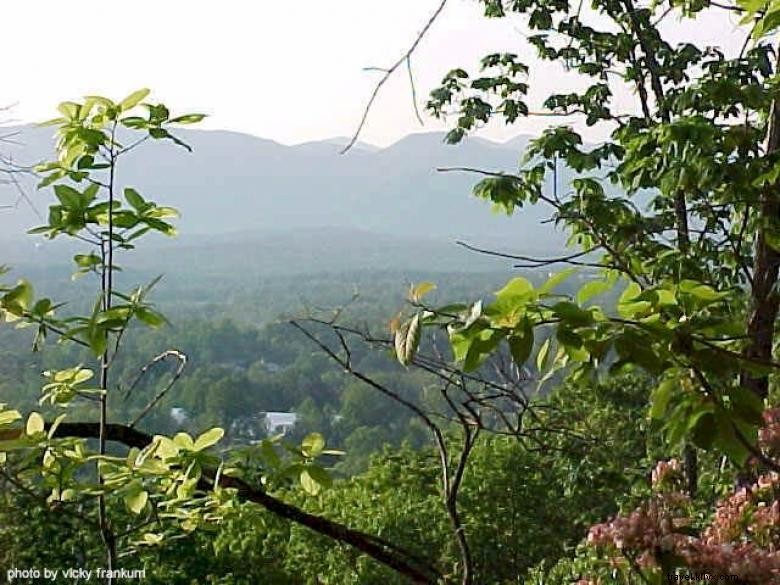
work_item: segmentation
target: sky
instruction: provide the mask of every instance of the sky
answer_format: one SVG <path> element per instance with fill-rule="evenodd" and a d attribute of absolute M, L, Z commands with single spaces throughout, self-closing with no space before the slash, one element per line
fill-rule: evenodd
<path fill-rule="evenodd" d="M 10 116 L 18 122 L 35 122 L 54 117 L 57 103 L 92 93 L 119 99 L 137 88 L 150 87 L 154 97 L 176 112 L 203 112 L 209 115 L 205 128 L 235 130 L 290 144 L 350 135 L 355 131 L 366 102 L 380 74 L 364 70 L 368 67 L 387 67 L 404 54 L 440 0 L 218 0 L 136 0 L 129 2 L 38 0 L 8 0 L 3 3 L 4 29 L 0 38 L 5 82 L 0 90 L 0 104 L 14 104 Z M 529 106 L 537 109 L 549 92 L 578 85 L 556 67 L 536 61 L 524 37 L 520 19 L 486 20 L 476 0 L 451 0 L 412 58 L 420 104 L 445 73 L 456 66 L 475 71 L 480 56 L 492 52 L 517 52 L 531 67 Z M 443 130 L 443 124 L 428 117 L 422 127 L 413 113 L 408 77 L 404 69 L 385 86 L 370 115 L 360 140 L 384 147 L 412 132 Z M 737 51 L 745 38 L 734 17 L 715 12 L 701 16 L 696 23 L 667 21 L 666 30 L 671 40 L 721 45 L 729 52 Z M 547 118 L 527 118 L 508 128 L 496 122 L 478 132 L 481 137 L 501 141 L 522 134 L 536 134 L 551 122 Z M 630 109 L 636 97 L 625 91 L 616 96 L 617 103 Z M 587 139 L 602 139 L 597 130 L 584 130 Z"/>

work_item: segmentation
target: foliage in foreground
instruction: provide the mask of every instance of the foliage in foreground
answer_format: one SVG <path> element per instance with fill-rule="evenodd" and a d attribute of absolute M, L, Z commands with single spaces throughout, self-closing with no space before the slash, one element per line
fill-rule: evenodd
<path fill-rule="evenodd" d="M 113 278 L 121 268 L 116 260 L 121 252 L 132 251 L 150 231 L 174 236 L 173 220 L 179 212 L 142 196 L 134 187 L 120 185 L 117 172 L 126 155 L 149 140 L 168 140 L 189 149 L 173 132 L 177 125 L 197 123 L 205 116 L 198 114 L 172 115 L 165 105 L 145 101 L 150 90 L 142 89 L 117 102 L 101 96 L 88 96 L 81 102 L 64 102 L 58 107 L 61 116 L 47 123 L 57 127 L 56 160 L 40 164 L 35 170 L 43 177 L 39 188 L 52 188 L 56 200 L 50 207 L 46 224 L 30 231 L 50 239 L 66 237 L 83 244 L 85 252 L 74 255 L 75 277 L 92 276 L 95 284 L 90 313 L 67 315 L 61 304 L 48 298 L 36 298 L 31 284 L 23 279 L 12 285 L 0 284 L 0 320 L 34 330 L 33 350 L 41 350 L 49 338 L 82 348 L 88 355 L 84 362 L 44 371 L 39 403 L 51 420 L 34 411 L 25 416 L 0 404 L 0 470 L 5 483 L 55 508 L 85 520 L 82 528 L 100 533 L 107 571 L 117 568 L 119 559 L 224 519 L 234 509 L 238 490 L 262 500 L 263 496 L 244 482 L 244 477 L 260 485 L 296 481 L 309 494 L 316 494 L 331 478 L 314 460 L 327 452 L 322 435 L 310 434 L 295 448 L 268 439 L 258 444 L 252 458 L 264 461 L 263 469 L 246 466 L 247 455 L 239 451 L 224 459 L 213 452 L 225 431 L 217 426 L 194 436 L 182 431 L 172 437 L 146 434 L 136 428 L 177 380 L 176 374 L 130 421 L 118 424 L 109 418 L 109 403 L 129 394 L 151 366 L 169 358 L 178 363 L 179 374 L 186 365 L 187 356 L 173 348 L 148 358 L 134 381 L 121 391 L 112 367 L 134 325 L 158 328 L 167 322 L 147 298 L 158 279 L 130 290 L 120 290 Z M 90 405 L 79 410 L 88 420 L 72 421 L 71 405 Z M 124 443 L 126 450 L 109 449 L 108 441 Z M 98 504 L 94 518 L 85 511 L 91 502 Z M 95 562 L 83 556 L 81 563 Z"/>
<path fill-rule="evenodd" d="M 565 422 L 572 434 L 551 433 L 544 439 L 549 449 L 539 450 L 512 437 L 493 436 L 476 447 L 461 497 L 469 532 L 473 535 L 475 564 L 487 583 L 515 583 L 533 564 L 559 558 L 585 534 L 589 525 L 617 511 L 616 502 L 643 478 L 643 469 L 659 447 L 650 441 L 643 410 L 646 386 L 642 380 L 630 377 L 597 387 L 569 384 L 555 392 L 549 417 L 551 426 Z M 150 583 L 330 583 L 406 583 L 405 579 L 376 563 L 303 528 L 295 527 L 244 503 L 217 527 L 168 541 L 163 548 L 145 549 L 127 560 L 127 566 L 145 567 Z M 338 482 L 314 499 L 289 490 L 286 496 L 309 511 L 334 517 L 348 525 L 395 542 L 404 542 L 422 556 L 437 559 L 441 566 L 457 566 L 457 554 L 450 539 L 448 521 L 441 507 L 438 493 L 436 456 L 428 449 L 417 450 L 406 447 L 376 456 L 366 473 Z M 86 537 L 77 524 L 52 525 L 47 514 L 42 513 L 25 526 L 24 535 L 17 524 L 4 524 L 0 538 L 9 543 L 2 560 L 4 564 L 40 563 L 44 552 L 24 545 L 42 537 L 59 544 L 44 553 L 74 563 L 80 555 L 92 559 L 101 546 L 95 538 L 74 548 L 73 540 Z M 9 502 L 7 514 L 14 514 Z"/>

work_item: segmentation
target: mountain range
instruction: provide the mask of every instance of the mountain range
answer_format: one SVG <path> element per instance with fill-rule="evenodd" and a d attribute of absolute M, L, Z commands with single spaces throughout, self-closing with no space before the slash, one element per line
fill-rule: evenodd
<path fill-rule="evenodd" d="M 191 153 L 166 141 L 152 141 L 128 153 L 119 174 L 119 184 L 133 186 L 147 198 L 179 209 L 182 215 L 177 225 L 182 236 L 171 242 L 155 242 L 143 261 L 148 264 L 186 250 L 196 257 L 202 252 L 219 257 L 221 248 L 235 250 L 234 244 L 241 241 L 243 254 L 282 254 L 298 246 L 297 255 L 316 254 L 329 247 L 336 255 L 351 255 L 348 268 L 382 264 L 381 249 L 392 250 L 394 257 L 405 253 L 421 263 L 432 254 L 431 260 L 466 267 L 476 261 L 474 255 L 455 245 L 455 240 L 525 254 L 553 254 L 563 247 L 563 235 L 540 223 L 548 216 L 546 209 L 529 207 L 511 217 L 491 212 L 490 204 L 471 197 L 471 188 L 480 178 L 470 173 L 437 171 L 441 168 L 465 166 L 492 171 L 516 171 L 528 137 L 522 135 L 503 145 L 473 137 L 456 146 L 445 145 L 442 133 L 411 134 L 385 149 L 359 143 L 346 154 L 339 154 L 346 139 L 333 139 L 290 146 L 233 131 L 180 129 L 176 134 L 192 147 Z M 0 241 L 3 250 L 0 263 L 23 261 L 56 244 L 24 236 L 25 230 L 40 224 L 53 197 L 50 189 L 36 191 L 32 180 L 22 181 L 33 207 L 19 198 L 15 185 L 0 185 L 0 205 L 16 203 L 15 209 L 0 209 Z M 4 134 L 13 133 L 12 143 L 0 145 L 0 150 L 20 164 L 30 164 L 53 157 L 53 129 L 22 125 L 5 129 Z M 380 250 L 379 257 L 368 252 Z"/>

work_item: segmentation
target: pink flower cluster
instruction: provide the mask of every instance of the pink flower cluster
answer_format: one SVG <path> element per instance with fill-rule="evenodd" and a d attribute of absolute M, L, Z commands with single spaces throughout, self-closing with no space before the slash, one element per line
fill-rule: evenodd
<path fill-rule="evenodd" d="M 711 525 L 705 530 L 703 537 L 713 543 L 726 543 L 749 537 L 753 541 L 757 541 L 766 546 L 774 548 L 773 533 L 780 525 L 780 502 L 777 497 L 777 491 L 780 484 L 780 474 L 773 472 L 760 476 L 753 485 L 739 488 L 727 498 L 718 503 Z"/>
<path fill-rule="evenodd" d="M 685 561 L 686 566 L 696 572 L 704 572 L 713 575 L 737 575 L 743 583 L 768 584 L 780 584 L 780 556 L 776 553 L 761 548 L 750 542 L 735 544 L 712 544 L 699 539 L 692 538 L 685 545 L 675 552 Z"/>
<path fill-rule="evenodd" d="M 613 547 L 621 551 L 631 551 L 640 555 L 646 552 L 673 552 L 685 536 L 677 531 L 689 523 L 681 509 L 690 500 L 681 492 L 670 492 L 662 494 L 656 494 L 647 502 L 626 516 L 619 516 L 606 523 L 596 525 L 591 528 L 588 535 L 588 543 L 595 546 Z"/>
<path fill-rule="evenodd" d="M 658 463 L 652 475 L 654 494 L 646 503 L 627 515 L 617 517 L 606 523 L 592 526 L 587 539 L 591 545 L 616 550 L 624 555 L 640 559 L 643 566 L 660 567 L 663 559 L 679 558 L 682 564 L 676 568 L 696 572 L 704 572 L 714 575 L 737 575 L 744 583 L 767 584 L 780 584 L 780 473 L 763 474 L 752 486 L 740 488 L 718 504 L 711 523 L 698 537 L 680 529 L 691 524 L 688 497 L 676 490 L 668 490 L 670 481 L 679 476 L 680 469 L 679 462 L 673 461 Z"/>
<path fill-rule="evenodd" d="M 678 459 L 672 459 L 668 461 L 659 461 L 656 465 L 651 474 L 651 482 L 653 487 L 657 489 L 666 484 L 673 484 L 677 480 L 682 479 L 681 465 Z"/>

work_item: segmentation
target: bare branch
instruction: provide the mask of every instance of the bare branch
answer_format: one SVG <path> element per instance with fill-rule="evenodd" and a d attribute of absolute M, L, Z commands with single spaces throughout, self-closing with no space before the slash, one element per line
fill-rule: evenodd
<path fill-rule="evenodd" d="M 465 530 L 459 515 L 457 504 L 458 491 L 465 467 L 476 437 L 476 431 L 472 428 L 475 423 L 466 419 L 456 408 L 455 411 L 461 424 L 463 436 L 463 444 L 458 457 L 458 462 L 454 476 L 451 467 L 449 450 L 443 433 L 432 417 L 418 406 L 378 381 L 352 367 L 350 351 L 342 331 L 331 324 L 331 330 L 336 333 L 344 353 L 343 357 L 339 355 L 315 335 L 295 320 L 289 322 L 312 341 L 347 373 L 400 404 L 417 416 L 430 431 L 439 455 L 443 497 L 445 509 L 450 519 L 454 537 L 459 549 L 462 563 L 462 585 L 472 584 L 472 560 Z"/>
<path fill-rule="evenodd" d="M 415 115 L 417 119 L 421 126 L 425 124 L 422 118 L 418 107 L 416 89 L 413 72 L 411 64 L 411 56 L 408 56 L 406 60 L 407 67 L 409 78 L 411 93 L 413 107 Z"/>
<path fill-rule="evenodd" d="M 735 12 L 740 14 L 744 13 L 744 9 L 739 6 L 734 5 L 724 4 L 710 0 L 709 4 L 712 6 L 729 11 Z"/>
<path fill-rule="evenodd" d="M 367 121 L 370 112 L 382 88 L 400 66 L 401 67 L 405 62 L 410 69 L 410 59 L 422 40 L 443 11 L 449 0 L 441 0 L 437 8 L 433 13 L 409 48 L 393 65 L 386 69 L 373 67 L 369 70 L 383 71 L 384 74 L 375 87 L 363 112 L 361 119 L 355 132 L 350 140 L 340 153 L 343 154 L 349 151 L 355 144 Z M 415 96 L 414 84 L 412 79 L 412 95 Z M 416 105 L 415 100 L 415 110 L 420 121 L 421 121 Z M 411 78 L 411 68 L 410 70 L 410 80 Z"/>
<path fill-rule="evenodd" d="M 547 258 L 537 258 L 494 251 L 476 247 L 461 241 L 455 243 L 468 250 L 482 254 L 527 262 L 527 265 L 515 265 L 515 267 L 527 268 L 537 268 L 551 265 L 559 263 L 564 263 L 576 266 L 581 266 L 602 268 L 606 267 L 604 264 L 578 261 L 576 259 L 596 251 L 599 247 L 593 247 L 586 250 L 559 257 Z"/>
<path fill-rule="evenodd" d="M 0 164 L 4 165 L 0 169 L 0 173 L 6 177 L 3 183 L 12 185 L 17 195 L 15 201 L 11 204 L 0 206 L 0 209 L 18 209 L 20 203 L 23 202 L 29 207 L 40 221 L 44 221 L 43 215 L 36 206 L 19 181 L 18 175 L 22 174 L 27 175 L 34 175 L 33 171 L 25 167 L 19 166 L 14 162 L 12 157 L 4 157 L 0 157 Z M 0 141 L 5 141 L 1 136 Z"/>
<path fill-rule="evenodd" d="M 181 376 L 187 364 L 187 355 L 177 350 L 171 349 L 163 352 L 143 366 L 127 391 L 124 398 L 126 400 L 143 376 L 156 364 L 168 358 L 173 358 L 178 361 L 178 365 L 171 379 L 166 386 L 155 395 L 130 424 L 129 427 L 133 428 L 148 414 L 176 383 Z"/>

